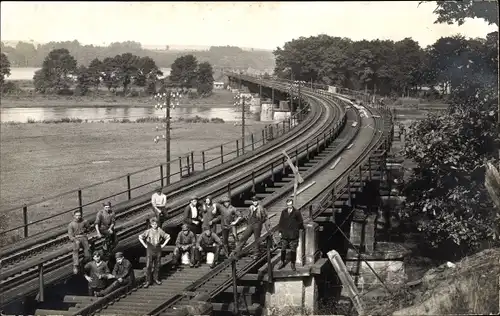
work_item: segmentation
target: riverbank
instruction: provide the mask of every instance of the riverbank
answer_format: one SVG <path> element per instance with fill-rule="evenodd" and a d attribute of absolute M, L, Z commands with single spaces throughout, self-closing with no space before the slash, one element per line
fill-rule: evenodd
<path fill-rule="evenodd" d="M 2 94 L 0 101 L 0 108 L 7 108 L 60 107 L 78 107 L 82 108 L 109 107 L 154 107 L 156 101 L 150 96 L 141 96 L 133 97 L 117 96 L 101 93 L 95 96 L 73 96 L 43 95 L 30 93 L 22 94 Z M 234 96 L 230 91 L 224 90 L 215 90 L 210 97 L 190 99 L 186 97 L 181 100 L 179 107 L 191 108 L 198 107 L 210 107 L 227 108 L 234 107 Z"/>
<path fill-rule="evenodd" d="M 0 124 L 0 197 L 0 210 L 4 210 L 65 192 L 124 175 L 149 167 L 158 166 L 165 161 L 165 143 L 161 140 L 155 145 L 154 138 L 158 135 L 162 135 L 162 123 L 113 124 L 91 123 L 84 124 L 76 123 L 46 124 Z M 231 123 L 221 124 L 202 124 L 173 122 L 171 134 L 171 160 L 195 151 L 197 160 L 196 171 L 201 169 L 200 152 L 239 138 L 242 128 Z M 54 201 L 38 205 L 30 209 L 30 221 L 41 218 L 75 205 L 75 195 L 68 195 Z M 126 178 L 98 187 L 97 195 L 104 195 L 126 190 Z M 138 177 L 132 176 L 132 184 L 144 183 L 158 177 L 158 167 Z M 247 136 L 251 133 L 257 133 L 256 139 L 260 139 L 260 131 L 265 123 L 253 123 L 247 127 Z M 20 212 L 12 212 L 8 214 L 10 226 L 21 224 Z M 207 161 L 221 154 L 218 147 L 205 153 Z M 72 218 L 69 214 L 63 218 L 55 218 L 54 221 L 66 221 Z M 172 168 L 172 173 L 177 172 L 178 162 Z M 88 202 L 91 197 L 84 195 Z M 160 130 L 156 131 L 157 125 Z"/>

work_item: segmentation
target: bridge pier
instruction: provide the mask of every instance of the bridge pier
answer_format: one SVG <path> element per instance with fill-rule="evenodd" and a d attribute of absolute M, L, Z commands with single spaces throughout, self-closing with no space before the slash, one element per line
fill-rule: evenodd
<path fill-rule="evenodd" d="M 318 281 L 321 277 L 320 275 L 323 269 L 328 263 L 326 259 L 320 257 L 318 250 L 318 238 L 319 225 L 312 221 L 305 222 L 305 234 L 302 234 L 299 240 L 299 246 L 297 260 L 297 267 L 296 271 L 291 270 L 288 264 L 284 268 L 280 270 L 273 268 L 273 280 L 267 283 L 265 297 L 265 306 L 263 314 L 268 316 L 277 315 L 316 314 L 318 307 Z M 300 249 L 303 244 L 303 257 L 301 254 Z M 280 260 L 273 260 L 272 264 L 276 264 Z M 299 256 L 302 260 L 299 264 Z"/>

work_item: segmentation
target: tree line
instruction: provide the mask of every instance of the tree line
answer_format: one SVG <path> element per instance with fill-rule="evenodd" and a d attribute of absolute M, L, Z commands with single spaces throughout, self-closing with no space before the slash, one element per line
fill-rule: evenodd
<path fill-rule="evenodd" d="M 88 66 L 78 64 L 76 60 L 66 48 L 52 50 L 42 62 L 42 68 L 35 72 L 33 79 L 36 92 L 44 94 L 48 93 L 85 95 L 92 91 L 98 91 L 100 87 L 104 87 L 109 91 L 116 92 L 120 87 L 124 96 L 132 85 L 143 88 L 148 95 L 163 91 L 170 85 L 191 89 L 196 88 L 199 95 L 203 96 L 212 93 L 214 79 L 212 66 L 207 62 L 199 63 L 194 55 L 185 55 L 177 58 L 172 65 L 172 69 L 169 78 L 160 78 L 163 74 L 153 59 L 147 56 L 140 57 L 130 53 L 125 53 L 100 60 L 96 58 L 92 60 Z M 4 87 L 4 78 L 10 74 L 10 62 L 6 55 L 1 53 L 1 83 Z M 76 85 L 75 90 L 71 88 Z"/>
<path fill-rule="evenodd" d="M 140 43 L 132 41 L 111 43 L 110 45 L 106 46 L 83 45 L 76 41 L 55 42 L 51 42 L 44 44 L 40 44 L 36 46 L 32 43 L 19 41 L 14 48 L 1 43 L 1 51 L 7 55 L 10 61 L 12 67 L 41 67 L 46 56 L 52 51 L 58 49 L 67 49 L 76 60 L 78 64 L 89 65 L 92 60 L 96 58 L 102 60 L 107 58 L 111 58 L 124 52 L 129 52 L 134 55 L 141 57 L 150 57 L 160 68 L 165 67 L 169 67 L 177 58 L 189 53 L 202 62 L 208 62 L 215 68 L 246 69 L 250 68 L 262 70 L 274 68 L 274 58 L 271 51 L 253 50 L 247 51 L 238 47 L 230 46 L 213 46 L 204 51 L 179 51 L 171 50 L 167 45 L 163 51 L 157 50 L 144 49 Z"/>
<path fill-rule="evenodd" d="M 274 51 L 276 58 L 275 75 L 282 78 L 309 81 L 331 85 L 335 85 L 356 90 L 362 90 L 381 95 L 416 95 L 425 87 L 441 87 L 440 91 L 446 91 L 456 86 L 465 72 L 480 72 L 488 76 L 493 75 L 492 71 L 496 66 L 490 56 L 498 39 L 498 31 L 490 34 L 484 39 L 467 39 L 460 35 L 440 38 L 433 44 L 423 49 L 414 39 L 408 38 L 395 42 L 390 40 L 354 41 L 350 39 L 323 35 L 294 39 Z M 457 68 L 469 61 L 470 65 L 465 68 Z"/>

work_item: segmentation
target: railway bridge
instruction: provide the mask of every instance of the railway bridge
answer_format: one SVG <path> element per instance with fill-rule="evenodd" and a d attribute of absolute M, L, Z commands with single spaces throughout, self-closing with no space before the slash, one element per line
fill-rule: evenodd
<path fill-rule="evenodd" d="M 92 220 L 102 200 L 116 198 L 118 247 L 134 265 L 138 287 L 118 289 L 106 296 L 98 298 L 85 296 L 82 276 L 72 276 L 71 249 L 64 225 L 36 229 L 44 219 L 29 222 L 26 218 L 31 206 L 23 206 L 24 224 L 18 227 L 23 233 L 24 238 L 3 248 L 1 272 L 2 307 L 7 314 L 72 315 L 206 315 L 218 313 L 270 314 L 271 310 L 285 305 L 315 311 L 322 292 L 324 275 L 334 275 L 326 255 L 329 250 L 336 249 L 344 256 L 354 249 L 358 254 L 373 247 L 373 242 L 359 225 L 352 229 L 353 214 L 373 216 L 372 198 L 377 196 L 384 178 L 385 160 L 392 141 L 393 131 L 391 113 L 383 108 L 361 107 L 352 102 L 349 96 L 330 93 L 316 86 L 298 87 L 285 80 L 273 81 L 242 74 L 226 73 L 230 81 L 246 86 L 249 90 L 276 101 L 290 99 L 294 113 L 283 121 L 270 124 L 258 135 L 249 135 L 243 149 L 239 141 L 217 147 L 214 152 L 192 153 L 173 162 L 179 165 L 179 170 L 166 180 L 162 165 L 154 168 L 156 175 L 135 180 L 130 174 L 126 176 L 128 189 L 92 199 L 82 189 L 76 190 L 78 204 L 59 213 L 68 219 L 73 210 L 82 209 L 85 217 Z M 169 211 L 167 222 L 171 234 L 176 234 L 182 221 L 182 209 L 188 204 L 191 195 L 220 197 L 229 194 L 235 207 L 247 209 L 251 196 L 257 196 L 270 215 L 271 230 L 263 232 L 259 240 L 251 240 L 242 252 L 246 253 L 256 246 L 266 248 L 255 260 L 245 256 L 237 260 L 229 257 L 212 269 L 204 265 L 197 269 L 184 268 L 170 271 L 173 247 L 166 247 L 162 260 L 163 284 L 145 289 L 139 286 L 145 278 L 143 269 L 145 264 L 143 249 L 138 247 L 137 235 L 147 227 L 145 221 L 151 214 L 149 202 L 153 188 L 160 184 L 167 195 Z M 293 173 L 282 151 L 287 153 L 305 181 L 298 189 L 296 199 L 297 207 L 302 211 L 306 224 L 299 243 L 297 272 L 287 268 L 277 271 L 274 267 L 278 260 L 276 243 L 279 214 L 293 191 Z M 93 234 L 90 239 L 95 250 L 102 245 Z"/>

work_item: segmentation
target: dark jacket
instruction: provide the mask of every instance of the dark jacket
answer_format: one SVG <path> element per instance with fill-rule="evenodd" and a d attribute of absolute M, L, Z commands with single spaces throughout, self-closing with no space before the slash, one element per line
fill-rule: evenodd
<path fill-rule="evenodd" d="M 283 210 L 281 213 L 280 220 L 278 225 L 283 239 L 287 239 L 290 240 L 299 238 L 299 230 L 304 228 L 302 215 L 301 215 L 300 211 L 295 208 L 294 207 L 291 213 L 288 212 L 288 209 Z"/>
<path fill-rule="evenodd" d="M 200 226 L 201 226 L 203 218 L 202 209 L 198 204 L 196 207 L 198 211 L 198 212 L 197 216 L 194 218 L 192 218 L 192 213 L 191 206 L 190 204 L 184 208 L 184 223 L 191 225 Z M 199 223 L 194 225 L 193 220 L 194 219 L 198 220 Z"/>
<path fill-rule="evenodd" d="M 120 278 L 125 279 L 129 279 L 133 284 L 135 281 L 135 276 L 132 264 L 131 265 L 130 261 L 124 258 L 121 264 L 115 263 L 114 269 L 112 274 L 116 277 L 116 279 Z"/>

